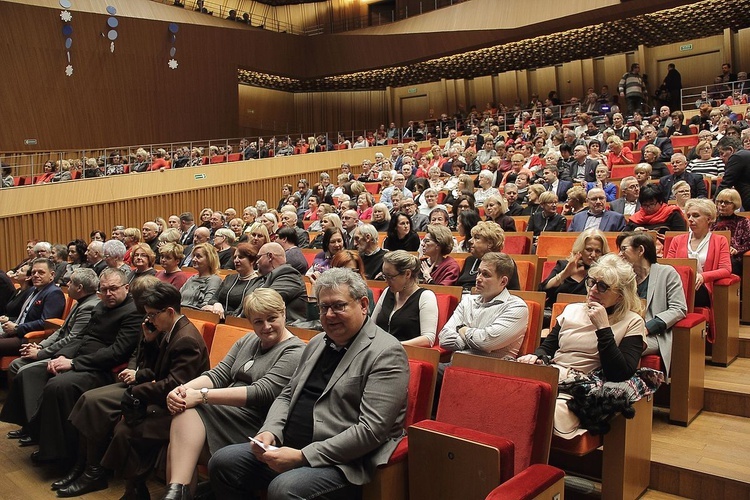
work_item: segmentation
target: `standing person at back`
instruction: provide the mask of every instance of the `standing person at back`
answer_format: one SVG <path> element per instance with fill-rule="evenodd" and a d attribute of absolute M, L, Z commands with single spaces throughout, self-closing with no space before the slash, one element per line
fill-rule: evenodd
<path fill-rule="evenodd" d="M 642 107 L 647 91 L 642 77 L 640 73 L 640 65 L 637 63 L 632 63 L 630 69 L 630 71 L 624 74 L 618 84 L 618 89 L 620 97 L 625 98 L 627 103 L 627 112 L 630 116 L 636 111 L 641 111 Z"/>

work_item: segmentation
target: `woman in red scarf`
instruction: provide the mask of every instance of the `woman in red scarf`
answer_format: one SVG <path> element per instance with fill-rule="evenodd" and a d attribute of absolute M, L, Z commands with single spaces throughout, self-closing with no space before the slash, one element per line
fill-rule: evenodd
<path fill-rule="evenodd" d="M 666 204 L 664 194 L 659 185 L 653 184 L 647 184 L 640 190 L 639 199 L 641 208 L 631 216 L 625 228 L 625 231 L 632 231 L 641 228 L 647 230 L 654 230 L 661 233 L 668 231 L 687 231 L 687 225 L 681 210 L 677 205 L 670 205 Z"/>

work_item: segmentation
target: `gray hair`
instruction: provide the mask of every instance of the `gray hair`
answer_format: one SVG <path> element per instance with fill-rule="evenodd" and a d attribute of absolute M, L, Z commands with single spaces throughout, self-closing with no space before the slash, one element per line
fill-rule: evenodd
<path fill-rule="evenodd" d="M 70 282 L 82 286 L 84 291 L 89 295 L 97 292 L 99 285 L 99 278 L 94 270 L 90 268 L 79 267 L 73 271 Z M 111 241 L 117 241 L 116 239 Z"/>
<path fill-rule="evenodd" d="M 112 239 L 105 242 L 102 249 L 104 254 L 109 254 L 110 257 L 113 257 L 119 260 L 123 259 L 127 250 L 125 245 L 119 240 Z"/>
<path fill-rule="evenodd" d="M 236 240 L 236 236 L 234 232 L 231 230 L 227 228 L 220 228 L 215 231 L 215 236 L 221 236 L 225 237 L 230 245 Z"/>
<path fill-rule="evenodd" d="M 45 250 L 49 253 L 51 253 L 52 247 L 51 249 L 51 245 L 49 242 L 41 241 L 43 242 L 39 242 L 34 245 L 33 250 L 35 253 L 41 250 Z"/>
<path fill-rule="evenodd" d="M 350 296 L 355 300 L 359 300 L 363 297 L 367 297 L 368 288 L 366 283 L 362 277 L 357 273 L 352 272 L 350 269 L 342 268 L 330 268 L 321 274 L 314 284 L 313 291 L 315 296 L 318 301 L 322 291 L 337 289 L 347 286 Z"/>
<path fill-rule="evenodd" d="M 492 172 L 488 170 L 483 170 L 479 173 L 479 177 L 484 177 L 490 179 L 488 180 L 492 180 L 493 176 L 494 176 L 493 172 Z"/>
<path fill-rule="evenodd" d="M 620 183 L 620 187 L 621 191 L 626 189 L 630 183 L 634 182 L 637 183 L 637 179 L 633 176 L 628 176 L 624 178 L 623 178 Z"/>
<path fill-rule="evenodd" d="M 378 239 L 378 233 L 374 226 L 370 224 L 362 224 L 355 230 L 359 231 L 360 236 L 369 235 L 373 241 L 377 243 Z"/>
<path fill-rule="evenodd" d="M 119 268 L 115 268 L 107 267 L 101 273 L 99 277 L 100 281 L 111 276 L 116 276 L 120 279 L 120 284 L 128 284 L 128 278 L 126 273 Z"/>

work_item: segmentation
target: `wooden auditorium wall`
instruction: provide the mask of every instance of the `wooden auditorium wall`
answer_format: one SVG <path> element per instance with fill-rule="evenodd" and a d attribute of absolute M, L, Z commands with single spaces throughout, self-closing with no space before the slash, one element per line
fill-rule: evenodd
<path fill-rule="evenodd" d="M 266 89 L 245 85 L 238 85 L 239 101 L 239 120 L 240 132 L 244 135 L 253 135 L 275 133 L 287 133 L 293 136 L 302 136 L 307 137 L 314 133 L 333 133 L 341 130 L 348 136 L 353 132 L 361 134 L 388 120 L 386 92 L 382 90 L 362 91 L 293 93 Z"/>
<path fill-rule="evenodd" d="M 320 173 L 327 172 L 334 180 L 342 162 L 358 165 L 364 157 L 371 157 L 378 151 L 388 154 L 390 147 L 369 148 L 365 154 L 362 150 L 349 150 L 288 157 L 263 159 L 172 170 L 100 178 L 34 186 L 27 186 L 4 190 L 0 207 L 0 234 L 5 235 L 0 240 L 0 269 L 7 269 L 22 260 L 25 254 L 25 240 L 34 239 L 64 244 L 77 237 L 87 241 L 91 230 L 100 229 L 109 233 L 114 224 L 140 228 L 145 221 L 191 210 L 197 218 L 201 208 L 210 207 L 219 211 L 233 206 L 238 212 L 262 198 L 274 209 L 280 199 L 282 183 L 295 185 L 300 178 L 306 178 L 312 184 L 318 182 Z"/>
<path fill-rule="evenodd" d="M 524 70 L 517 70 L 466 80 L 444 80 L 403 87 L 389 88 L 389 111 L 394 122 L 403 124 L 412 117 L 402 116 L 403 101 L 422 95 L 428 104 L 427 112 L 424 118 L 437 118 L 443 113 L 453 114 L 459 109 L 467 110 L 474 104 L 480 112 L 488 102 L 499 102 L 511 107 L 515 102 L 528 103 L 532 94 L 537 92 L 543 101 L 550 90 L 556 89 L 562 100 L 568 100 L 572 97 L 582 97 L 588 87 L 593 87 L 598 94 L 603 85 L 608 85 L 611 93 L 615 93 L 619 80 L 632 62 L 640 62 L 649 76 L 649 89 L 652 94 L 665 76 L 667 63 L 674 62 L 681 72 L 684 86 L 700 85 L 712 82 L 727 54 L 725 36 L 719 35 L 658 47 L 641 47 L 635 52 L 615 54 L 598 58 L 572 61 L 553 66 Z M 750 30 L 743 30 L 733 36 L 739 39 L 738 47 L 744 41 L 750 43 Z M 679 49 L 685 45 L 693 45 L 689 51 Z"/>
<path fill-rule="evenodd" d="M 3 83 L 0 89 L 4 127 L 0 128 L 0 148 L 5 151 L 18 151 L 108 147 L 230 137 L 237 136 L 237 67 L 258 67 L 282 75 L 289 65 L 280 54 L 285 50 L 295 51 L 302 47 L 302 38 L 244 27 L 197 13 L 145 0 L 118 3 L 118 35 L 114 53 L 110 52 L 110 41 L 101 34 L 107 31 L 106 2 L 74 1 L 71 58 L 73 76 L 65 76 L 67 61 L 59 5 L 56 0 L 31 0 L 39 5 L 29 5 L 12 1 L 0 2 L 2 62 Z M 171 44 L 167 21 L 175 21 L 180 26 L 175 41 L 177 69 L 171 71 L 167 65 Z M 37 139 L 35 146 L 24 145 L 24 139 Z M 248 47 L 267 47 L 267 50 L 248 50 Z"/>

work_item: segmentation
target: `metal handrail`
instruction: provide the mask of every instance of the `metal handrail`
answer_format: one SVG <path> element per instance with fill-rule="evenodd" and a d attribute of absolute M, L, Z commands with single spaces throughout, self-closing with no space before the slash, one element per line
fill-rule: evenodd
<path fill-rule="evenodd" d="M 747 104 L 750 93 L 750 79 L 740 80 L 740 81 L 721 83 L 716 83 L 699 86 L 683 88 L 681 91 L 681 106 L 682 110 L 698 109 L 702 103 L 707 103 L 712 106 L 718 106 L 724 103 L 730 96 L 734 96 L 735 92 L 739 92 L 741 102 L 744 96 L 744 103 L 740 102 L 736 102 L 732 104 Z M 703 92 L 706 93 L 704 98 Z"/>

